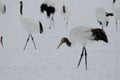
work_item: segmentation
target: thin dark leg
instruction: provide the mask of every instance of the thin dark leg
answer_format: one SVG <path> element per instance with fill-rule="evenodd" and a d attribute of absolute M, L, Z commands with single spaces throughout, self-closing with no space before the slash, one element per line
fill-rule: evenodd
<path fill-rule="evenodd" d="M 52 15 L 52 19 L 51 17 L 53 27 L 54 29 L 54 15 Z"/>
<path fill-rule="evenodd" d="M 30 34 L 29 34 L 25 45 L 23 50 L 25 50 L 29 40 L 30 36 Z"/>
<path fill-rule="evenodd" d="M 117 32 L 118 25 L 117 18 L 116 21 L 116 30 Z"/>
<path fill-rule="evenodd" d="M 55 25 L 54 22 L 54 18 L 52 16 L 53 27 L 53 29 Z"/>
<path fill-rule="evenodd" d="M 66 20 L 66 29 L 67 31 L 68 24 L 68 20 Z"/>
<path fill-rule="evenodd" d="M 85 47 L 85 68 L 87 71 L 87 52 Z"/>
<path fill-rule="evenodd" d="M 81 56 L 79 62 L 78 61 L 78 66 L 77 66 L 78 68 L 80 64 L 82 59 L 85 48 L 83 47 Z"/>
<path fill-rule="evenodd" d="M 54 17 L 53 19 L 54 15 L 53 15 L 50 21 L 50 25 L 49 29 L 51 29 L 52 25 L 54 28 Z"/>
<path fill-rule="evenodd" d="M 106 26 L 108 26 L 109 22 L 107 20 L 106 22 Z"/>
<path fill-rule="evenodd" d="M 35 51 L 36 49 L 36 47 L 33 36 L 32 35 L 31 33 L 30 35 L 34 45 Z"/>
<path fill-rule="evenodd" d="M 52 20 L 51 18 L 50 23 L 49 29 L 51 29 L 52 24 Z"/>

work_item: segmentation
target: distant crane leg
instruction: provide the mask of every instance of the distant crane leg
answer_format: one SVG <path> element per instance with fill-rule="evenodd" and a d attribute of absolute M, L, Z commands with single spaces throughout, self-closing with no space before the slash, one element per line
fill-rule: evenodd
<path fill-rule="evenodd" d="M 83 47 L 82 52 L 80 59 L 78 63 L 78 67 L 77 65 L 78 68 L 80 64 L 82 59 L 85 48 L 86 47 Z"/>
<path fill-rule="evenodd" d="M 23 50 L 25 50 L 29 40 L 30 36 L 30 34 L 29 34 L 25 45 Z"/>
<path fill-rule="evenodd" d="M 117 32 L 118 25 L 117 18 L 116 21 L 116 30 Z"/>
<path fill-rule="evenodd" d="M 54 24 L 54 14 L 52 17 L 52 21 L 53 29 L 55 25 Z"/>
<path fill-rule="evenodd" d="M 85 66 L 86 64 L 85 68 L 87 71 L 87 52 L 85 47 Z"/>
<path fill-rule="evenodd" d="M 68 24 L 68 20 L 66 20 L 66 29 L 67 31 Z"/>
<path fill-rule="evenodd" d="M 35 44 L 34 39 L 31 33 L 30 35 L 34 45 L 35 51 L 37 49 Z"/>

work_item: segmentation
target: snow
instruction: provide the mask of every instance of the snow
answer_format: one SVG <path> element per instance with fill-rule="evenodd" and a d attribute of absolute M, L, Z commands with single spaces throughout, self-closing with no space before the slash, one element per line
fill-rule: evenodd
<path fill-rule="evenodd" d="M 119 52 L 120 46 L 120 37 L 119 32 L 120 34 L 120 29 L 119 27 L 117 32 L 115 26 L 115 21 L 114 17 L 109 17 L 110 21 L 109 25 L 105 29 L 106 35 L 107 33 L 109 43 L 99 42 L 89 43 L 86 48 L 87 48 L 88 54 L 88 70 L 85 70 L 85 67 L 84 58 L 83 58 L 79 68 L 77 68 L 77 65 L 81 54 L 82 48 L 81 44 L 77 44 L 70 48 L 65 45 L 66 44 L 62 45 L 58 50 L 57 47 L 62 37 L 67 36 L 65 37 L 69 37 L 69 32 L 70 34 L 71 29 L 77 26 L 86 26 L 97 27 L 101 28 L 96 19 L 95 12 L 96 8 L 103 6 L 107 11 L 111 12 L 112 10 L 112 0 L 62 0 L 68 7 L 71 11 L 71 15 L 68 26 L 68 28 L 66 31 L 66 26 L 62 16 L 58 12 L 55 16 L 55 28 L 49 30 L 49 21 L 44 14 L 40 13 L 40 4 L 44 1 L 42 0 L 23 0 L 23 15 L 26 15 L 34 18 L 41 21 L 43 24 L 44 29 L 44 33 L 42 34 L 33 34 L 33 36 L 35 40 L 37 48 L 35 51 L 32 41 L 30 40 L 26 48 L 26 50 L 23 50 L 24 45 L 26 41 L 28 34 L 24 29 L 21 24 L 20 21 L 19 4 L 19 0 L 1 0 L 2 2 L 6 4 L 6 14 L 0 14 L 0 30 L 3 35 L 3 39 L 4 47 L 0 49 L 0 80 L 119 80 L 120 78 L 119 76 L 120 72 L 120 60 L 119 56 L 120 56 Z"/>

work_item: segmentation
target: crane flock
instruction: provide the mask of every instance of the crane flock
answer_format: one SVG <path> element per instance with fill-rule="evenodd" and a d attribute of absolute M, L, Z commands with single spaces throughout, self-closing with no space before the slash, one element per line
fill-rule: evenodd
<path fill-rule="evenodd" d="M 96 18 L 98 22 L 102 27 L 102 29 L 100 28 L 90 28 L 90 26 L 82 26 L 74 27 L 70 32 L 70 39 L 66 38 L 68 37 L 63 37 L 60 42 L 60 43 L 57 48 L 58 49 L 63 43 L 67 43 L 65 44 L 70 47 L 74 45 L 75 43 L 80 42 L 82 45 L 83 46 L 82 51 L 77 67 L 79 67 L 80 64 L 84 53 L 85 55 L 85 62 L 86 66 L 85 68 L 87 71 L 87 52 L 86 47 L 87 43 L 89 43 L 95 41 L 103 41 L 107 43 L 108 43 L 108 38 L 106 32 L 103 30 L 105 26 L 108 26 L 109 21 L 108 17 L 111 16 L 115 16 L 116 24 L 116 30 L 118 25 L 118 20 L 120 20 L 120 7 L 118 4 L 116 7 L 116 0 L 113 0 L 113 6 L 112 4 L 113 13 L 109 13 L 102 7 L 97 8 L 95 12 L 96 14 Z M 37 49 L 32 33 L 38 33 L 42 34 L 44 30 L 43 24 L 42 22 L 31 17 L 30 17 L 23 15 L 23 1 L 20 1 L 20 22 L 22 26 L 23 26 L 25 31 L 28 33 L 28 37 L 24 47 L 24 51 L 25 50 L 30 38 L 31 38 L 35 49 Z M 45 13 L 45 11 L 47 16 L 50 20 L 50 27 L 49 27 L 51 30 L 51 26 L 55 26 L 54 24 L 54 20 L 55 20 L 54 16 L 57 10 L 61 10 L 60 11 L 63 15 L 64 19 L 66 22 L 66 27 L 68 23 L 68 19 L 70 18 L 71 14 L 70 9 L 69 11 L 69 7 L 64 4 L 63 4 L 59 6 L 59 1 L 51 0 L 47 0 L 43 2 L 40 6 L 40 11 L 41 13 Z M 6 5 L 1 2 L 0 3 L 0 12 L 3 14 L 7 13 L 6 12 Z M 0 34 L 0 42 L 3 47 L 3 36 L 4 35 Z"/>

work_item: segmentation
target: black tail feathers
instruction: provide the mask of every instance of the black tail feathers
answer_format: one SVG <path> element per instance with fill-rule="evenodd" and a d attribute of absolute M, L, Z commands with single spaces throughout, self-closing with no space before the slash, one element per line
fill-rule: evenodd
<path fill-rule="evenodd" d="M 108 43 L 108 41 L 106 33 L 105 34 L 104 30 L 97 28 L 96 29 L 92 29 L 92 33 L 94 37 L 94 40 L 98 41 L 99 40 L 103 40 L 104 42 Z"/>

